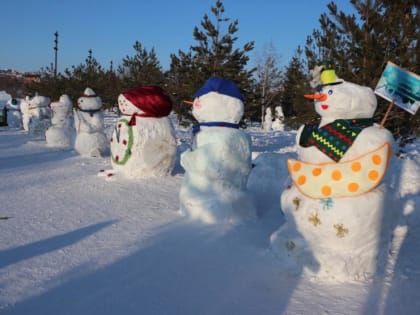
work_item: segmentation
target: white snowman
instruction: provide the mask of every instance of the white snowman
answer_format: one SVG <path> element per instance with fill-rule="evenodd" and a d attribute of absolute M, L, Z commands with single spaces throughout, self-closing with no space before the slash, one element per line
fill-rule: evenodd
<path fill-rule="evenodd" d="M 96 95 L 94 91 L 90 88 L 86 88 L 83 95 L 78 98 L 77 105 L 74 109 L 74 119 L 76 132 L 75 149 L 80 155 L 88 157 L 99 157 L 104 155 L 108 148 L 108 140 L 104 131 L 104 116 L 102 108 L 102 101 L 100 97 Z"/>
<path fill-rule="evenodd" d="M 118 104 L 122 115 L 115 126 L 110 142 L 112 170 L 101 171 L 98 175 L 110 178 L 116 174 L 120 174 L 125 177 L 130 178 L 140 178 L 161 177 L 171 174 L 175 162 L 177 146 L 174 129 L 168 117 L 172 109 L 172 101 L 170 96 L 165 90 L 158 86 L 140 86 L 128 90 L 119 95 L 118 100 Z"/>
<path fill-rule="evenodd" d="M 20 108 L 21 99 L 12 98 L 7 102 L 6 106 L 8 111 L 7 114 L 7 118 L 8 126 L 12 128 L 21 129 L 22 127 L 22 116 Z"/>
<path fill-rule="evenodd" d="M 29 123 L 30 119 L 29 106 L 30 97 L 28 96 L 26 96 L 24 100 L 23 98 L 20 103 L 20 108 L 22 116 L 22 124 L 23 128 L 25 131 L 29 131 Z"/>
<path fill-rule="evenodd" d="M 275 118 L 273 123 L 272 124 L 272 129 L 278 131 L 283 131 L 284 129 L 284 114 L 281 106 L 276 106 L 275 109 Z"/>
<path fill-rule="evenodd" d="M 27 109 L 28 117 L 28 126 L 27 124 L 29 134 L 34 135 L 45 135 L 46 130 L 47 130 L 51 123 L 50 120 L 50 111 L 48 107 L 50 103 L 50 98 L 45 96 L 37 95 L 29 99 L 27 105 L 28 105 Z"/>
<path fill-rule="evenodd" d="M 281 206 L 287 222 L 271 236 L 271 247 L 278 257 L 284 259 L 290 269 L 296 272 L 306 271 L 321 279 L 337 280 L 366 279 L 372 278 L 383 265 L 398 212 L 399 205 L 393 191 L 383 180 L 392 154 L 394 143 L 391 133 L 384 128 L 373 123 L 372 118 L 377 106 L 376 97 L 370 88 L 354 84 L 337 78 L 331 63 L 327 62 L 313 71 L 315 84 L 320 83 L 316 93 L 304 96 L 314 100 L 316 112 L 321 116 L 313 121 L 307 123 L 298 130 L 296 142 L 298 159 L 291 159 L 287 161 L 292 184 L 285 189 L 281 196 Z"/>
<path fill-rule="evenodd" d="M 50 104 L 50 108 L 52 113 L 51 122 L 51 126 L 47 129 L 46 134 L 46 138 L 47 146 L 64 148 L 68 147 L 73 146 L 75 136 L 75 132 L 73 118 L 72 113 L 73 105 L 71 100 L 68 95 L 64 94 L 65 95 L 60 96 L 59 100 L 55 101 Z"/>
<path fill-rule="evenodd" d="M 270 131 L 274 128 L 272 128 L 273 120 L 272 111 L 270 107 L 267 107 L 266 110 L 264 118 L 263 127 L 264 130 L 266 131 Z"/>
<path fill-rule="evenodd" d="M 224 222 L 233 223 L 256 217 L 256 212 L 252 202 L 246 191 L 248 177 L 251 170 L 251 142 L 249 136 L 238 127 L 244 111 L 243 99 L 239 89 L 232 81 L 212 76 L 195 95 L 193 104 L 192 114 L 199 123 L 193 127 L 194 138 L 191 149 L 181 154 L 181 164 L 185 170 L 184 178 L 180 192 L 180 211 L 189 218 L 210 224 Z"/>

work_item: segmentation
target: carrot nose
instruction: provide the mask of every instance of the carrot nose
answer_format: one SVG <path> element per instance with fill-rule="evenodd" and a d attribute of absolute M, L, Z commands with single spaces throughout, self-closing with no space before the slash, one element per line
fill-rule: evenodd
<path fill-rule="evenodd" d="M 327 95 L 323 93 L 318 93 L 314 94 L 305 94 L 304 97 L 310 99 L 312 99 L 320 101 L 325 101 L 327 99 Z"/>
<path fill-rule="evenodd" d="M 188 105 L 193 105 L 194 102 L 192 101 L 187 100 L 183 100 L 182 102 Z"/>

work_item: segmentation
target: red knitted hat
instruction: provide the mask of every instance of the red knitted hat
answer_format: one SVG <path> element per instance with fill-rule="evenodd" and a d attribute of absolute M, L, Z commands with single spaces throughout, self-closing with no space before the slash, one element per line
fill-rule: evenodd
<path fill-rule="evenodd" d="M 128 90 L 122 93 L 128 101 L 129 101 L 135 106 L 145 112 L 145 116 L 152 117 L 163 117 L 169 115 L 172 109 L 172 101 L 170 95 L 163 89 L 158 86 L 140 86 Z"/>

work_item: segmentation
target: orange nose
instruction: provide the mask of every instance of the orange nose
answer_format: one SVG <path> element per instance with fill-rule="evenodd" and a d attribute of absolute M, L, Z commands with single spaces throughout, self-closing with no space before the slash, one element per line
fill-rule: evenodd
<path fill-rule="evenodd" d="M 327 94 L 321 93 L 318 93 L 314 94 L 305 94 L 304 97 L 309 99 L 313 99 L 319 101 L 325 101 L 327 98 Z"/>
<path fill-rule="evenodd" d="M 193 105 L 195 103 L 193 101 L 185 100 L 182 101 L 182 102 L 189 105 Z"/>

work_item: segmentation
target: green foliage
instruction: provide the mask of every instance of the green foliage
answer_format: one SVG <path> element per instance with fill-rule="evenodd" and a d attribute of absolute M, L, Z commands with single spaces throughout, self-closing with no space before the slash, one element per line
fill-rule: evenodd
<path fill-rule="evenodd" d="M 123 89 L 127 89 L 142 85 L 156 85 L 161 86 L 165 83 L 165 78 L 158 59 L 153 48 L 149 51 L 142 47 L 141 42 L 136 41 L 133 47 L 136 53 L 133 57 L 127 56 L 122 60 L 122 64 L 118 68 L 118 72 L 121 79 L 121 85 Z"/>
<path fill-rule="evenodd" d="M 213 21 L 206 13 L 201 23 L 201 28 L 195 27 L 193 33 L 194 38 L 197 42 L 196 46 L 191 46 L 188 53 L 179 51 L 177 56 L 171 54 L 171 62 L 170 69 L 167 74 L 168 85 L 173 93 L 175 100 L 175 110 L 179 116 L 186 116 L 186 112 L 190 109 L 185 105 L 181 105 L 182 99 L 191 99 L 194 92 L 200 88 L 209 77 L 214 76 L 222 77 L 234 81 L 242 91 L 247 105 L 247 101 L 252 99 L 252 91 L 251 87 L 252 79 L 252 74 L 255 69 L 247 70 L 246 67 L 249 60 L 247 53 L 251 51 L 254 47 L 254 42 L 247 42 L 242 48 L 235 48 L 235 43 L 238 38 L 234 35 L 238 30 L 238 20 L 229 23 L 226 28 L 223 28 L 230 19 L 224 16 L 225 9 L 221 1 L 217 0 L 215 5 L 211 7 L 211 11 L 214 16 Z"/>
<path fill-rule="evenodd" d="M 313 102 L 304 98 L 304 94 L 308 94 L 311 90 L 308 77 L 305 70 L 305 63 L 302 56 L 302 50 L 298 48 L 285 70 L 285 78 L 283 82 L 283 92 L 281 98 L 281 104 L 285 118 L 285 123 L 292 128 L 296 128 L 305 122 L 313 118 L 316 114 L 313 106 Z"/>
<path fill-rule="evenodd" d="M 330 2 L 327 7 L 330 12 L 322 14 L 319 20 L 320 24 L 320 30 L 314 30 L 312 36 L 308 37 L 305 49 L 309 67 L 313 67 L 318 61 L 327 60 L 332 60 L 336 63 L 337 74 L 345 80 L 375 88 L 387 61 L 391 61 L 406 69 L 419 73 L 420 47 L 419 39 L 420 27 L 418 11 L 418 1 L 408 0 L 395 1 L 389 0 L 350 0 L 357 14 L 347 14 L 339 10 L 335 2 Z M 394 109 L 385 126 L 392 130 L 396 136 L 405 136 L 411 132 L 420 133 L 419 116 L 408 115 L 402 109 Z M 375 118 L 378 122 L 383 115 L 387 106 L 380 100 Z"/>

